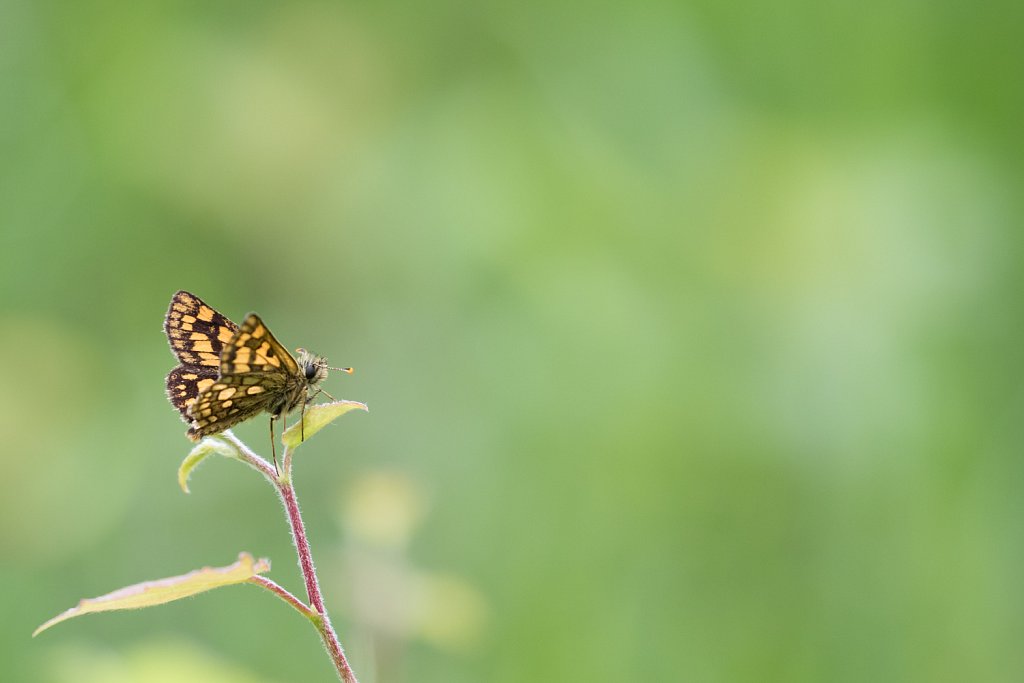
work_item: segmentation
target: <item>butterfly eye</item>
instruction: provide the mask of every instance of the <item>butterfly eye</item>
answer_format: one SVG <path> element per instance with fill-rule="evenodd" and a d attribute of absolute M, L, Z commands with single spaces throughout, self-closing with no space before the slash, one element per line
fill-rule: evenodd
<path fill-rule="evenodd" d="M 311 363 L 305 366 L 305 376 L 308 381 L 312 381 L 317 374 L 318 369 L 315 364 Z"/>

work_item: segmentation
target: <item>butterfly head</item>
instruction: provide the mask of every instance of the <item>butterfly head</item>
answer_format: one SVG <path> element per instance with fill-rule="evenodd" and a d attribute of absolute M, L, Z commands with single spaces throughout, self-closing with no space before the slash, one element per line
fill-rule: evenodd
<path fill-rule="evenodd" d="M 315 386 L 324 380 L 328 375 L 328 370 L 339 370 L 350 374 L 354 371 L 350 368 L 334 368 L 327 365 L 327 361 L 324 357 L 310 352 L 301 348 L 297 350 L 298 356 L 296 360 L 302 373 L 305 377 L 309 386 Z"/>
<path fill-rule="evenodd" d="M 317 355 L 309 352 L 304 349 L 298 349 L 298 356 L 296 360 L 307 382 L 310 386 L 314 386 L 318 384 L 326 378 L 328 374 L 328 368 L 326 359 L 322 356 Z"/>

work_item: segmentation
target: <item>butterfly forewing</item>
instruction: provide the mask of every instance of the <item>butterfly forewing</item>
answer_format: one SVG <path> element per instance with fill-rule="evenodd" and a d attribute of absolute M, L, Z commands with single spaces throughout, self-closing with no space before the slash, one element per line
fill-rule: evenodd
<path fill-rule="evenodd" d="M 186 291 L 179 291 L 173 296 L 165 320 L 164 326 L 172 351 L 183 365 L 219 367 L 221 350 L 234 336 L 238 328 L 234 323 L 204 303 L 201 299 Z"/>
<path fill-rule="evenodd" d="M 284 377 L 300 375 L 298 364 L 290 354 L 276 339 L 256 314 L 249 314 L 234 337 L 227 343 L 221 355 L 220 372 L 222 376 L 249 373 L 264 373 L 279 374 Z"/>

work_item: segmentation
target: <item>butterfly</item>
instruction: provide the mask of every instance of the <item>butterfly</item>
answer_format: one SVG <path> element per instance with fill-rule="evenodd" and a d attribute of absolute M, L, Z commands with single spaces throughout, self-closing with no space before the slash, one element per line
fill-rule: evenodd
<path fill-rule="evenodd" d="M 302 410 L 321 392 L 333 399 L 318 386 L 332 369 L 352 373 L 352 368 L 331 368 L 324 357 L 299 349 L 295 358 L 280 344 L 257 314 L 250 312 L 240 327 L 189 292 L 182 290 L 173 295 L 164 323 L 164 329 L 173 352 L 180 362 L 166 377 L 166 387 L 169 400 L 189 425 L 187 436 L 194 441 L 223 431 L 264 411 L 270 413 L 271 442 L 276 466 L 276 447 L 274 443 L 274 419 L 284 420 L 289 412 L 301 406 Z"/>

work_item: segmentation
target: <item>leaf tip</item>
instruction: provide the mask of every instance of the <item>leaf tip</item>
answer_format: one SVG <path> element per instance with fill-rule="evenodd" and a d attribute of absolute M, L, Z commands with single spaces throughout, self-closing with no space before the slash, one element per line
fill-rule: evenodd
<path fill-rule="evenodd" d="M 61 622 L 71 618 L 77 614 L 80 610 L 81 604 L 80 602 L 79 606 L 73 607 L 51 618 L 39 626 L 32 632 L 31 637 L 34 638 L 44 631 Z"/>

